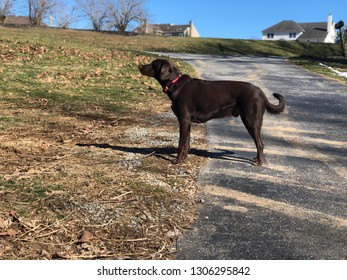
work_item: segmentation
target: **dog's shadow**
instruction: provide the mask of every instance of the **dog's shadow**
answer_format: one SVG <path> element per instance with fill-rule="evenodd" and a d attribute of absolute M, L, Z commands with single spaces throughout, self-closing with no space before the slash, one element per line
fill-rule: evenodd
<path fill-rule="evenodd" d="M 119 151 L 127 153 L 140 154 L 145 156 L 148 155 L 153 155 L 159 158 L 161 158 L 167 161 L 170 161 L 175 158 L 177 152 L 177 148 L 173 147 L 128 147 L 117 145 L 111 145 L 106 143 L 100 144 L 92 143 L 90 144 L 80 143 L 75 144 L 80 147 L 94 147 L 102 149 L 110 149 Z M 193 154 L 200 157 L 240 162 L 254 165 L 254 161 L 249 159 L 236 156 L 234 152 L 228 150 L 216 149 L 212 151 L 203 150 L 199 149 L 191 148 L 189 154 Z"/>

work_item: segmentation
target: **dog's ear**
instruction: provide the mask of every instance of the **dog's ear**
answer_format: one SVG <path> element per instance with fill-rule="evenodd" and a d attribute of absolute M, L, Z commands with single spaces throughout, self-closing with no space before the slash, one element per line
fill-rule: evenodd
<path fill-rule="evenodd" d="M 160 75 L 161 80 L 166 81 L 164 80 L 168 80 L 173 71 L 173 66 L 171 62 L 169 61 L 165 61 L 162 65 Z"/>

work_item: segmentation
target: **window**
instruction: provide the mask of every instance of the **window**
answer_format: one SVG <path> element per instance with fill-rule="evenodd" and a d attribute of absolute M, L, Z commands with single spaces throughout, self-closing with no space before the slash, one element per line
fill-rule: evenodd
<path fill-rule="evenodd" d="M 268 39 L 273 38 L 274 38 L 274 33 L 267 33 L 267 37 Z"/>
<path fill-rule="evenodd" d="M 292 38 L 296 38 L 296 33 L 289 33 L 289 37 Z"/>

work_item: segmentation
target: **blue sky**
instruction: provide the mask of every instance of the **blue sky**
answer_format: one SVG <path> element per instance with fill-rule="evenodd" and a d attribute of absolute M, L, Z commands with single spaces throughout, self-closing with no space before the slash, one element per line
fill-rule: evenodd
<path fill-rule="evenodd" d="M 272 0 L 190 0 L 146 0 L 146 7 L 151 23 L 161 23 L 186 24 L 192 19 L 201 37 L 227 38 L 246 39 L 261 39 L 261 31 L 283 20 L 293 20 L 297 22 L 326 22 L 329 14 L 333 14 L 333 21 L 336 22 L 343 20 L 347 26 L 347 4 L 346 0 Z"/>

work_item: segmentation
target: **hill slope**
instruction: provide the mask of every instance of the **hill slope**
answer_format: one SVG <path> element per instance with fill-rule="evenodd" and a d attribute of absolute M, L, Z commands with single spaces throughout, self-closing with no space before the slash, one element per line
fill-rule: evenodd
<path fill-rule="evenodd" d="M 53 40 L 71 47 L 84 45 L 105 48 L 113 48 L 118 50 L 135 51 L 185 52 L 191 53 L 212 54 L 236 54 L 247 55 L 270 56 L 288 56 L 286 57 L 308 55 L 318 57 L 323 57 L 336 56 L 340 55 L 340 50 L 338 44 L 326 44 L 316 43 L 312 44 L 302 43 L 295 41 L 273 41 L 245 40 L 202 38 L 191 38 L 151 36 L 122 36 L 111 33 L 104 33 L 89 31 L 72 30 L 50 29 L 2 29 L 2 37 L 6 38 L 10 37 L 14 40 L 21 41 L 25 41 L 29 40 L 35 43 L 48 43 Z"/>

